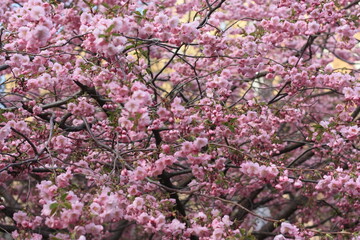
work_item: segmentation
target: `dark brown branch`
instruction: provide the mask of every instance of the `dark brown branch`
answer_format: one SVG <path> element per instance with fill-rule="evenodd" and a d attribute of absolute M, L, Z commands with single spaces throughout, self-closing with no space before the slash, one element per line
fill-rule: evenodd
<path fill-rule="evenodd" d="M 62 47 L 68 44 L 69 42 L 70 44 L 72 40 L 77 38 L 81 40 L 83 39 L 80 39 L 84 36 L 85 36 L 90 33 L 85 33 L 83 34 L 74 36 L 69 39 L 64 43 L 60 45 L 52 45 L 41 48 L 41 50 L 45 50 L 51 48 L 57 48 Z"/>
<path fill-rule="evenodd" d="M 297 61 L 295 65 L 296 68 L 297 66 L 298 65 L 306 50 L 309 49 L 309 51 L 311 51 L 311 46 L 316 38 L 317 38 L 317 35 L 310 35 L 308 38 L 308 39 L 305 45 L 301 48 L 300 53 L 300 54 Z M 310 52 L 310 56 L 309 56 L 311 59 L 311 52 Z"/>
<path fill-rule="evenodd" d="M 0 173 L 7 170 L 12 167 L 15 167 L 30 163 L 36 162 L 39 160 L 37 159 L 27 159 L 29 160 L 25 160 L 21 162 L 19 162 L 11 163 L 1 169 L 0 168 Z"/>
<path fill-rule="evenodd" d="M 225 1 L 226 0 L 221 0 L 221 1 L 218 5 L 213 8 L 210 9 L 210 10 L 204 18 L 197 28 L 198 29 L 202 28 L 207 22 L 210 18 L 210 17 L 216 10 L 220 8 Z"/>
<path fill-rule="evenodd" d="M 55 123 L 59 125 L 59 127 L 65 131 L 72 132 L 76 132 L 81 131 L 86 129 L 85 123 L 77 126 L 70 126 L 65 124 L 65 122 L 61 121 L 60 123 L 56 121 L 54 121 Z M 51 119 L 52 113 L 48 112 L 44 112 L 46 113 L 42 113 L 35 116 L 37 116 L 44 120 L 48 122 L 51 122 Z M 33 114 L 33 112 L 32 108 L 31 108 L 24 103 L 23 104 L 23 108 L 29 112 Z M 66 114 L 65 116 L 67 116 Z"/>
<path fill-rule="evenodd" d="M 11 0 L 16 4 L 17 4 L 21 7 L 22 7 L 24 6 L 17 1 L 15 0 Z"/>
<path fill-rule="evenodd" d="M 334 210 L 337 216 L 343 216 L 343 215 L 340 210 L 331 204 L 327 202 L 324 200 L 318 200 L 317 202 L 319 206 L 325 206 L 325 205 L 330 207 L 330 208 Z"/>
<path fill-rule="evenodd" d="M 280 153 L 276 153 L 271 156 L 278 156 L 288 152 L 290 152 L 301 147 L 305 145 L 305 143 L 294 143 L 296 144 L 289 145 L 287 146 L 283 149 L 278 152 Z"/>
<path fill-rule="evenodd" d="M 170 178 L 176 176 L 182 175 L 184 174 L 188 174 L 192 172 L 192 170 L 190 169 L 184 169 L 186 170 L 177 171 L 168 173 L 168 175 Z"/>
<path fill-rule="evenodd" d="M 350 8 L 356 5 L 360 2 L 360 0 L 357 0 L 353 2 L 343 8 L 343 10 L 345 10 Z"/>
<path fill-rule="evenodd" d="M 50 234 L 55 232 L 55 230 L 48 228 L 40 228 L 42 227 L 32 230 L 28 230 L 31 232 L 40 234 L 45 238 L 43 239 L 48 239 Z M 10 233 L 18 229 L 17 227 L 12 225 L 8 225 L 0 224 L 0 232 Z"/>
<path fill-rule="evenodd" d="M 0 67 L 0 71 L 6 70 L 7 69 L 11 67 L 8 65 L 1 65 Z"/>
<path fill-rule="evenodd" d="M 1 232 L 10 233 L 18 229 L 17 228 L 16 226 L 8 225 L 0 224 L 0 230 Z"/>
<path fill-rule="evenodd" d="M 81 90 L 85 92 L 98 103 L 105 113 L 108 114 L 108 111 L 102 107 L 106 104 L 106 100 L 104 100 L 100 94 L 96 91 L 95 87 L 89 87 L 85 85 L 78 81 L 75 81 L 74 79 L 74 83 L 79 86 Z"/>
<path fill-rule="evenodd" d="M 176 207 L 175 208 L 181 215 L 185 217 L 186 215 L 185 208 L 181 202 L 176 192 L 170 192 L 170 197 L 174 199 L 175 199 L 176 203 Z M 165 170 L 160 176 L 159 174 L 160 182 L 160 183 L 167 187 L 172 188 L 176 188 L 172 183 L 170 180 L 170 178 Z"/>
<path fill-rule="evenodd" d="M 0 195 L 4 198 L 5 202 L 9 205 L 4 209 L 2 209 L 2 212 L 4 212 L 6 216 L 11 217 L 12 217 L 16 210 L 20 210 L 21 208 L 21 206 L 19 204 L 10 193 L 4 186 L 0 186 Z"/>
<path fill-rule="evenodd" d="M 172 191 L 167 190 L 171 198 L 175 200 L 176 204 L 174 208 L 177 212 L 181 214 L 181 216 L 186 217 L 186 213 L 184 204 L 181 202 L 177 193 Z M 171 179 L 171 175 L 164 170 L 158 177 L 161 184 L 170 189 L 175 189 L 178 188 L 172 184 Z M 156 146 L 159 147 L 162 141 L 161 135 L 159 134 L 160 130 L 153 130 L 154 138 L 155 136 Z M 192 240 L 197 240 L 198 238 L 197 236 L 193 235 L 189 238 Z M 186 223 L 187 225 L 190 223 Z"/>
<path fill-rule="evenodd" d="M 114 232 L 114 234 L 106 239 L 110 240 L 116 240 L 121 239 L 121 237 L 126 228 L 126 227 L 130 226 L 135 223 L 130 222 L 130 223 L 126 220 L 121 220 L 118 224 L 118 225 L 115 230 L 110 230 L 110 232 Z"/>
<path fill-rule="evenodd" d="M 12 132 L 13 131 L 24 138 L 30 145 L 32 148 L 35 154 L 35 155 L 39 155 L 36 147 L 28 137 L 23 134 L 12 127 L 11 128 Z"/>
<path fill-rule="evenodd" d="M 317 38 L 317 35 L 310 35 L 307 40 L 307 41 L 303 46 L 299 52 L 298 60 L 297 61 L 295 65 L 296 68 L 305 52 L 308 48 L 311 48 L 311 46 L 316 38 Z M 291 81 L 287 81 L 279 91 L 268 103 L 268 105 L 272 104 L 280 100 L 288 95 L 287 93 L 282 93 L 282 92 L 285 88 L 291 84 Z"/>
<path fill-rule="evenodd" d="M 71 100 L 82 95 L 83 93 L 82 89 L 81 91 L 79 91 L 72 96 L 68 97 L 69 98 L 64 99 L 51 103 L 39 106 L 44 110 L 49 109 L 49 108 L 58 107 L 64 104 L 65 104 Z"/>
<path fill-rule="evenodd" d="M 354 122 L 355 118 L 356 119 L 360 112 L 360 106 L 358 106 L 351 115 L 351 116 Z"/>
<path fill-rule="evenodd" d="M 44 173 L 58 171 L 66 171 L 66 169 L 64 168 L 34 168 L 30 170 L 35 173 Z"/>
<path fill-rule="evenodd" d="M 287 207 L 284 208 L 275 218 L 276 220 L 287 219 L 292 215 L 295 213 L 299 206 L 303 205 L 307 202 L 307 198 L 302 196 L 299 196 L 290 202 Z M 274 229 L 275 231 L 275 227 L 273 223 L 271 222 L 269 222 L 260 229 L 259 232 L 264 232 L 269 233 L 273 232 Z M 269 236 L 270 235 L 258 235 L 257 238 L 258 240 L 262 240 Z"/>
<path fill-rule="evenodd" d="M 231 215 L 231 219 L 234 220 L 242 220 L 246 217 L 249 212 L 250 211 L 246 211 L 245 209 L 250 210 L 254 209 L 254 201 L 258 195 L 262 192 L 264 188 L 260 188 L 250 193 L 250 196 L 241 200 L 239 203 L 240 205 L 244 207 L 244 209 L 240 209 L 239 209 L 236 211 L 237 206 L 235 206 L 233 210 L 233 214 Z"/>
<path fill-rule="evenodd" d="M 253 235 L 258 236 L 263 236 L 268 237 L 272 236 L 273 237 L 279 234 L 271 232 L 269 232 L 253 231 L 255 232 L 252 232 Z M 285 235 L 283 236 L 286 237 L 288 239 L 292 239 L 291 236 Z"/>
<path fill-rule="evenodd" d="M 305 151 L 298 157 L 289 164 L 288 164 L 287 168 L 289 168 L 293 166 L 293 165 L 298 166 L 304 162 L 309 159 L 313 156 L 314 156 L 314 152 L 311 150 L 314 150 L 314 148 L 310 148 Z"/>
<path fill-rule="evenodd" d="M 183 45 L 183 44 L 179 46 L 175 51 L 172 56 L 169 60 L 162 68 L 155 76 L 152 80 L 153 85 L 157 79 L 160 75 L 170 64 L 177 55 L 177 54 Z"/>
<path fill-rule="evenodd" d="M 158 147 L 159 147 L 162 141 L 161 134 L 160 136 L 160 131 L 158 130 L 152 130 L 155 140 L 157 148 Z"/>

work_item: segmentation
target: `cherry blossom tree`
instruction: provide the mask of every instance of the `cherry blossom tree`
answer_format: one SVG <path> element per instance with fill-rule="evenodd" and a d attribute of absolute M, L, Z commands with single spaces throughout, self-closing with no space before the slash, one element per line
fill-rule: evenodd
<path fill-rule="evenodd" d="M 360 10 L 359 0 L 150 0 L 1 0 L 0 5 L 0 74 L 6 77 L 2 84 L 0 119 L 0 229 L 3 239 L 80 239 L 130 239 L 189 239 L 193 240 L 278 239 L 360 239 L 360 153 L 359 148 L 360 76 L 359 72 L 360 50 L 358 37 Z"/>

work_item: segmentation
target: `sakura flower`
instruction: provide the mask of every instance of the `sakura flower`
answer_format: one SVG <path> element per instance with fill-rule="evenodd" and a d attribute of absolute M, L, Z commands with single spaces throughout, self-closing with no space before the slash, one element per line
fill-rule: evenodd
<path fill-rule="evenodd" d="M 221 228 L 216 228 L 213 232 L 212 237 L 211 235 L 211 239 L 216 240 L 224 239 L 223 238 L 224 230 Z"/>
<path fill-rule="evenodd" d="M 93 223 L 90 223 L 86 225 L 85 228 L 86 232 L 90 234 L 97 235 L 99 235 L 103 230 L 103 226 L 101 225 L 97 225 Z"/>
<path fill-rule="evenodd" d="M 299 188 L 300 188 L 304 185 L 303 184 L 301 180 L 296 180 L 294 183 L 294 187 Z"/>
<path fill-rule="evenodd" d="M 274 16 L 276 17 L 272 17 L 270 20 L 270 24 L 274 27 L 277 27 L 280 23 L 280 18 L 278 16 Z"/>
<path fill-rule="evenodd" d="M 40 196 L 45 199 L 49 199 L 52 198 L 55 194 L 58 188 L 50 181 L 49 181 L 44 180 L 40 182 L 42 183 L 36 185 L 40 192 Z"/>
<path fill-rule="evenodd" d="M 130 99 L 126 104 L 125 102 L 125 109 L 129 110 L 127 111 L 134 113 L 132 112 L 137 112 L 140 107 L 141 102 L 138 100 L 134 99 Z"/>
<path fill-rule="evenodd" d="M 163 214 L 161 214 L 155 219 L 156 229 L 159 230 L 164 226 L 166 222 L 165 217 Z"/>
<path fill-rule="evenodd" d="M 180 40 L 185 43 L 190 43 L 198 36 L 199 32 L 198 28 L 197 30 L 198 22 L 192 22 L 190 23 L 186 23 L 181 26 L 181 31 Z"/>
<path fill-rule="evenodd" d="M 19 212 L 14 213 L 13 218 L 19 225 L 23 225 L 25 222 L 29 221 L 29 218 L 26 213 L 22 211 L 17 211 Z"/>
<path fill-rule="evenodd" d="M 63 173 L 57 176 L 56 178 L 56 182 L 58 187 L 63 188 L 69 185 L 69 182 L 72 177 L 72 175 L 70 171 L 65 172 L 67 173 Z"/>
<path fill-rule="evenodd" d="M 4 127 L 0 128 L 0 141 L 4 141 L 10 134 L 11 133 L 11 129 L 9 125 L 5 125 Z"/>
<path fill-rule="evenodd" d="M 185 110 L 185 109 L 181 104 L 181 99 L 177 97 L 176 97 L 171 105 L 171 110 L 174 114 L 176 116 L 180 116 Z"/>
<path fill-rule="evenodd" d="M 137 180 L 143 180 L 147 175 L 147 173 L 143 167 L 137 167 L 135 171 L 134 172 L 134 178 Z"/>
<path fill-rule="evenodd" d="M 190 153 L 193 149 L 193 143 L 191 142 L 185 141 L 187 142 L 182 143 L 182 147 L 181 150 L 185 153 Z"/>
<path fill-rule="evenodd" d="M 150 220 L 150 216 L 146 213 L 144 212 L 140 214 L 138 218 L 138 222 L 142 224 L 145 224 L 149 222 Z"/>
<path fill-rule="evenodd" d="M 165 14 L 161 13 L 154 18 L 155 22 L 160 24 L 165 25 L 167 23 L 168 19 L 168 18 Z"/>
<path fill-rule="evenodd" d="M 159 110 L 158 108 L 157 113 L 161 119 L 167 119 L 170 113 L 171 112 L 167 111 L 167 109 L 163 107 L 159 107 Z"/>
<path fill-rule="evenodd" d="M 319 30 L 320 26 L 317 22 L 313 21 L 314 22 L 310 22 L 308 25 L 308 29 L 307 33 L 311 35 L 312 34 L 316 34 Z"/>
<path fill-rule="evenodd" d="M 176 234 L 178 234 L 185 229 L 185 223 L 181 223 L 178 219 L 173 219 L 171 223 L 167 225 L 168 230 Z"/>
<path fill-rule="evenodd" d="M 233 223 L 230 219 L 229 215 L 225 215 L 224 217 L 223 215 L 222 221 L 225 225 L 226 226 L 228 227 L 232 225 Z"/>
<path fill-rule="evenodd" d="M 50 31 L 47 27 L 40 25 L 39 24 L 32 32 L 31 30 L 32 37 L 34 40 L 38 42 L 40 46 L 46 45 L 44 44 L 49 40 L 50 36 L 51 36 Z"/>
<path fill-rule="evenodd" d="M 209 230 L 208 228 L 197 224 L 195 224 L 192 226 L 192 230 L 197 236 L 201 236 L 200 237 L 205 235 Z"/>
<path fill-rule="evenodd" d="M 97 215 L 100 214 L 102 208 L 101 207 L 98 203 L 94 202 L 92 204 L 91 202 L 90 209 L 92 213 Z"/>
<path fill-rule="evenodd" d="M 282 234 L 288 234 L 294 236 L 295 236 L 299 233 L 299 229 L 295 226 L 287 222 L 283 222 L 281 225 L 280 230 Z"/>
<path fill-rule="evenodd" d="M 179 22 L 179 20 L 178 16 L 172 16 L 174 17 L 170 18 L 168 23 L 171 28 L 173 28 L 177 27 L 177 26 Z"/>
<path fill-rule="evenodd" d="M 33 20 L 37 21 L 41 19 L 39 18 L 45 17 L 45 11 L 43 7 L 41 6 L 32 6 L 31 10 L 30 10 L 29 14 Z"/>
<path fill-rule="evenodd" d="M 206 138 L 197 138 L 194 142 L 193 144 L 194 148 L 198 149 L 199 150 L 203 147 L 207 145 L 208 143 L 208 139 Z"/>
<path fill-rule="evenodd" d="M 144 202 L 143 198 L 139 197 L 136 197 L 132 204 L 136 209 L 141 210 L 144 204 Z"/>
<path fill-rule="evenodd" d="M 354 98 L 355 93 L 353 89 L 349 87 L 345 87 L 342 92 L 344 93 L 346 99 L 350 100 Z"/>
<path fill-rule="evenodd" d="M 281 234 L 277 235 L 274 237 L 274 240 L 286 240 L 286 238 Z"/>
<path fill-rule="evenodd" d="M 18 30 L 18 34 L 19 38 L 26 40 L 28 40 L 29 36 L 30 29 L 27 27 L 22 26 L 22 28 L 21 26 Z"/>

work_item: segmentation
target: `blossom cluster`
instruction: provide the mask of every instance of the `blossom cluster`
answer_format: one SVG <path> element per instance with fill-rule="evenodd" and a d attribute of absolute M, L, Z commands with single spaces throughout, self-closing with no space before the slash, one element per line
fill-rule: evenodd
<path fill-rule="evenodd" d="M 35 0 L 1 0 L 0 7 L 0 108 L 0 238 L 21 240 L 32 239 L 130 239 L 232 240 L 237 239 L 309 239 L 313 237 L 338 239 L 357 238 L 360 232 L 358 217 L 360 213 L 359 136 L 360 92 L 358 63 L 360 59 L 359 30 L 360 4 L 355 0 L 306 0 L 302 1 L 280 0 L 208 0 L 179 1 L 173 0 L 130 1 L 118 0 L 57 1 Z"/>

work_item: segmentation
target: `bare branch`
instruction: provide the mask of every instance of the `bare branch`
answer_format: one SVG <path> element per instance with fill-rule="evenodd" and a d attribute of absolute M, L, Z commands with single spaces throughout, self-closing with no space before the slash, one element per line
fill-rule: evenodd
<path fill-rule="evenodd" d="M 10 68 L 10 65 L 1 65 L 0 67 L 0 71 L 6 70 L 6 69 Z"/>
<path fill-rule="evenodd" d="M 24 138 L 30 145 L 32 148 L 35 154 L 35 155 L 39 155 L 39 154 L 36 147 L 30 139 L 26 136 L 12 127 L 11 128 L 12 132 L 13 131 Z"/>

